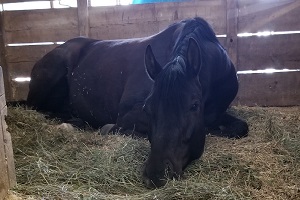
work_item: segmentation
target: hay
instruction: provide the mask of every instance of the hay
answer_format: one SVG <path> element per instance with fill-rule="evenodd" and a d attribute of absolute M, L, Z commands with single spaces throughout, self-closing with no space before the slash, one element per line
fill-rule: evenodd
<path fill-rule="evenodd" d="M 12 191 L 25 199 L 176 199 L 300 199 L 300 108 L 254 108 L 240 107 L 232 108 L 230 112 L 240 116 L 247 120 L 250 126 L 250 133 L 249 137 L 237 140 L 208 136 L 204 155 L 201 159 L 194 162 L 185 170 L 184 176 L 178 181 L 171 180 L 162 188 L 150 190 L 143 185 L 141 178 L 141 171 L 150 149 L 148 141 L 119 135 L 99 135 L 91 130 L 83 131 L 78 130 L 70 131 L 57 128 L 58 122 L 45 119 L 43 115 L 31 110 L 25 110 L 20 107 L 9 107 L 9 113 L 6 120 L 9 127 L 9 131 L 12 135 L 18 184 Z"/>

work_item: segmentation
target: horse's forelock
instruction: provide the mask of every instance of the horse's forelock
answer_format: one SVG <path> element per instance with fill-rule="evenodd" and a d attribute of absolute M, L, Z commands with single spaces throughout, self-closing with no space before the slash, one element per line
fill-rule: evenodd
<path fill-rule="evenodd" d="M 152 93 L 153 105 L 158 109 L 159 104 L 162 105 L 164 110 L 168 112 L 169 110 L 173 111 L 177 110 L 178 111 L 183 103 L 183 94 L 186 90 L 187 86 L 186 71 L 186 67 L 183 58 L 177 57 L 164 68 L 157 78 Z"/>

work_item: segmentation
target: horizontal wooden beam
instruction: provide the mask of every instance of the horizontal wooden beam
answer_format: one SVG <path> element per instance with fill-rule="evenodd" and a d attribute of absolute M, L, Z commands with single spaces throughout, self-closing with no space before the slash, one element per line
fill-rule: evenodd
<path fill-rule="evenodd" d="M 235 105 L 260 106 L 300 106 L 300 92 L 299 88 L 300 84 L 300 72 L 289 72 L 285 73 L 261 74 L 253 74 L 239 75 L 240 88 L 237 96 L 234 102 Z"/>

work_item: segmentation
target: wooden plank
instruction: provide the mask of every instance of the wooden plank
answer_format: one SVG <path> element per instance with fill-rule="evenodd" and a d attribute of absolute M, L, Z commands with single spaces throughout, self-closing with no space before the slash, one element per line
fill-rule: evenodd
<path fill-rule="evenodd" d="M 113 32 L 117 31 L 116 26 L 112 28 L 112 31 L 109 30 L 112 25 L 121 25 L 118 27 L 126 26 L 134 24 L 138 24 L 144 27 L 151 23 L 159 26 L 155 28 L 158 32 L 159 31 L 165 28 L 169 25 L 184 19 L 198 16 L 206 19 L 210 23 L 217 34 L 226 34 L 226 2 L 223 0 L 214 0 L 210 1 L 206 0 L 200 0 L 202 1 L 197 1 L 174 3 L 145 4 L 137 5 L 105 7 L 93 7 L 89 9 L 90 19 L 90 26 L 94 35 L 96 30 L 102 29 L 105 25 L 108 32 L 114 33 Z M 144 36 L 153 34 L 153 32 L 144 32 L 145 28 L 140 31 L 138 29 L 133 29 L 129 35 L 142 35 Z M 112 35 L 105 35 L 102 37 L 112 39 Z M 124 38 L 128 38 L 126 35 Z"/>
<path fill-rule="evenodd" d="M 30 29 L 40 29 L 44 28 L 45 29 L 58 28 L 62 29 L 73 28 L 77 28 L 77 8 L 68 8 L 64 9 L 52 9 L 34 10 L 12 11 L 3 11 L 4 17 L 4 30 L 7 31 L 25 30 Z"/>
<path fill-rule="evenodd" d="M 147 23 L 142 23 L 122 24 L 117 24 L 103 25 L 96 27 L 90 29 L 90 35 L 92 38 L 104 40 L 111 39 L 123 39 L 132 38 L 145 37 L 159 32 L 159 23 L 155 22 L 145 22 Z"/>
<path fill-rule="evenodd" d="M 239 17 L 238 22 L 239 32 L 247 32 L 270 31 L 285 31 L 300 30 L 299 14 L 300 12 L 300 0 L 263 0 L 265 1 L 257 0 L 250 0 L 252 1 L 244 0 L 239 0 Z"/>
<path fill-rule="evenodd" d="M 200 0 L 196 1 L 171 3 L 163 3 L 155 4 L 156 16 L 158 21 L 168 20 L 171 24 L 175 22 L 189 18 L 197 17 L 201 17 L 208 21 L 213 28 L 216 34 L 226 34 L 226 0 Z"/>
<path fill-rule="evenodd" d="M 9 181 L 7 168 L 7 164 L 5 154 L 4 139 L 2 131 L 0 133 L 0 199 L 4 199 L 4 198 L 7 194 L 9 187 Z M 0 127 L 0 130 L 2 130 L 2 127 Z M 2 126 L 1 123 L 0 126 Z"/>
<path fill-rule="evenodd" d="M 12 95 L 11 99 L 7 100 L 8 101 L 25 101 L 27 98 L 28 93 L 29 89 L 29 82 L 12 82 L 12 86 L 11 84 L 12 90 Z"/>
<path fill-rule="evenodd" d="M 11 91 L 9 87 L 10 83 L 8 68 L 6 60 L 6 49 L 4 43 L 5 33 L 3 29 L 3 12 L 0 12 L 0 70 L 1 74 L 4 78 L 4 84 L 6 88 L 6 96 L 9 97 L 10 97 L 11 93 Z"/>
<path fill-rule="evenodd" d="M 1 114 L 6 115 L 6 113 L 4 112 L 3 114 L 2 111 L 3 109 L 5 111 L 6 107 L 6 102 L 5 95 L 4 94 L 0 96 L 0 114 L 3 115 Z M 2 131 L 0 128 L 0 133 Z M 0 122 L 1 124 L 1 120 L 0 118 Z"/>
<path fill-rule="evenodd" d="M 260 74 L 255 74 L 239 75 L 240 88 L 237 96 L 234 102 L 235 105 L 260 106 L 300 106 L 300 92 L 299 88 L 300 84 L 300 72 L 288 72 L 286 73 Z"/>
<path fill-rule="evenodd" d="M 6 106 L 2 108 L 1 113 L 1 119 L 3 136 L 5 152 L 5 154 L 7 165 L 8 180 L 9 184 L 9 188 L 11 188 L 15 186 L 16 184 L 16 179 L 15 166 L 14 162 L 13 149 L 11 137 L 10 133 L 7 130 L 7 125 L 5 121 L 5 116 L 7 113 L 7 108 Z M 4 100 L 5 102 L 5 97 Z"/>
<path fill-rule="evenodd" d="M 11 79 L 11 80 L 17 77 L 29 77 L 31 73 L 31 71 L 33 67 L 36 62 L 21 62 L 17 63 L 8 63 L 9 71 L 9 76 Z M 11 88 L 12 82 L 12 81 L 11 81 L 10 86 Z"/>
<path fill-rule="evenodd" d="M 5 44 L 12 43 L 35 42 L 63 41 L 70 38 L 78 35 L 77 8 L 68 8 L 66 9 L 51 9 L 41 10 L 19 11 L 3 11 L 4 23 L 4 30 L 6 34 Z"/>
<path fill-rule="evenodd" d="M 6 141 L 4 135 L 2 124 L 2 110 L 5 106 L 6 104 L 3 83 L 3 77 L 2 70 L 0 70 L 0 83 L 1 87 L 0 104 L 0 129 L 0 199 L 4 199 L 10 187 L 10 183 L 8 173 L 8 164 L 6 154 L 6 149 L 5 145 Z"/>
<path fill-rule="evenodd" d="M 235 66 L 236 68 L 237 66 L 238 55 L 237 48 L 238 43 L 237 34 L 237 23 L 238 15 L 237 4 L 237 0 L 227 0 L 227 35 L 226 48 L 231 60 Z"/>
<path fill-rule="evenodd" d="M 6 41 L 5 39 L 6 44 L 17 43 L 25 43 L 46 42 L 58 42 L 65 41 L 71 38 L 77 37 L 78 35 L 78 28 L 76 27 L 75 29 L 75 27 L 71 29 L 70 29 L 49 28 L 49 29 L 44 28 L 38 29 L 30 29 L 26 30 L 12 31 L 6 32 Z"/>
<path fill-rule="evenodd" d="M 8 63 L 12 63 L 29 62 L 35 62 L 42 58 L 45 55 L 59 45 L 55 44 L 57 45 L 48 45 L 28 46 L 10 46 L 6 47 L 6 58 Z"/>
<path fill-rule="evenodd" d="M 88 0 L 77 0 L 77 6 L 78 24 L 78 28 L 79 36 L 83 36 L 88 37 L 89 35 L 89 21 L 88 4 Z"/>
<path fill-rule="evenodd" d="M 0 96 L 5 95 L 5 91 L 3 77 L 3 72 L 1 66 L 0 69 Z M 2 107 L 0 105 L 0 111 Z"/>
<path fill-rule="evenodd" d="M 155 21 L 155 4 L 142 4 L 138 5 L 118 6 L 93 7 L 89 8 L 90 23 L 90 27 L 92 28 L 97 27 L 102 25 L 121 24 L 129 24 L 138 23 L 142 22 Z"/>
<path fill-rule="evenodd" d="M 8 63 L 8 68 L 9 74 L 10 84 L 5 87 L 8 88 L 9 88 L 11 93 L 11 95 L 10 96 L 6 96 L 6 100 L 9 101 L 19 101 L 26 100 L 29 89 L 28 82 L 24 82 L 20 83 L 14 81 L 13 79 L 19 77 L 30 77 L 31 71 L 35 63 L 36 62 L 19 62 L 17 63 Z"/>
<path fill-rule="evenodd" d="M 239 56 L 238 60 L 239 66 L 239 70 L 253 70 L 270 68 L 281 69 L 285 68 L 292 69 L 300 69 L 300 34 L 294 34 L 292 35 L 280 35 L 265 37 L 255 37 L 257 36 L 249 37 L 243 37 L 238 39 L 238 48 Z"/>

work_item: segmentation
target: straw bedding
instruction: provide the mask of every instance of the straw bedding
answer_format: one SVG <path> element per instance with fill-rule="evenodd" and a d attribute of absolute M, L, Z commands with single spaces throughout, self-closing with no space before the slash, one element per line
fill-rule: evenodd
<path fill-rule="evenodd" d="M 100 135 L 94 130 L 67 130 L 58 126 L 58 121 L 48 120 L 43 115 L 32 110 L 26 110 L 21 107 L 9 107 L 9 112 L 6 121 L 8 125 L 8 130 L 12 135 L 17 177 L 17 185 L 10 194 L 18 199 L 136 199 L 256 199 L 300 199 L 300 107 L 286 108 L 232 107 L 230 112 L 247 120 L 250 130 L 248 137 L 237 140 L 208 136 L 205 151 L 202 157 L 188 166 L 181 180 L 169 180 L 165 187 L 153 190 L 148 189 L 142 184 L 141 176 L 143 164 L 149 154 L 150 148 L 148 141 L 144 139 L 135 139 L 127 136 L 117 135 Z"/>

